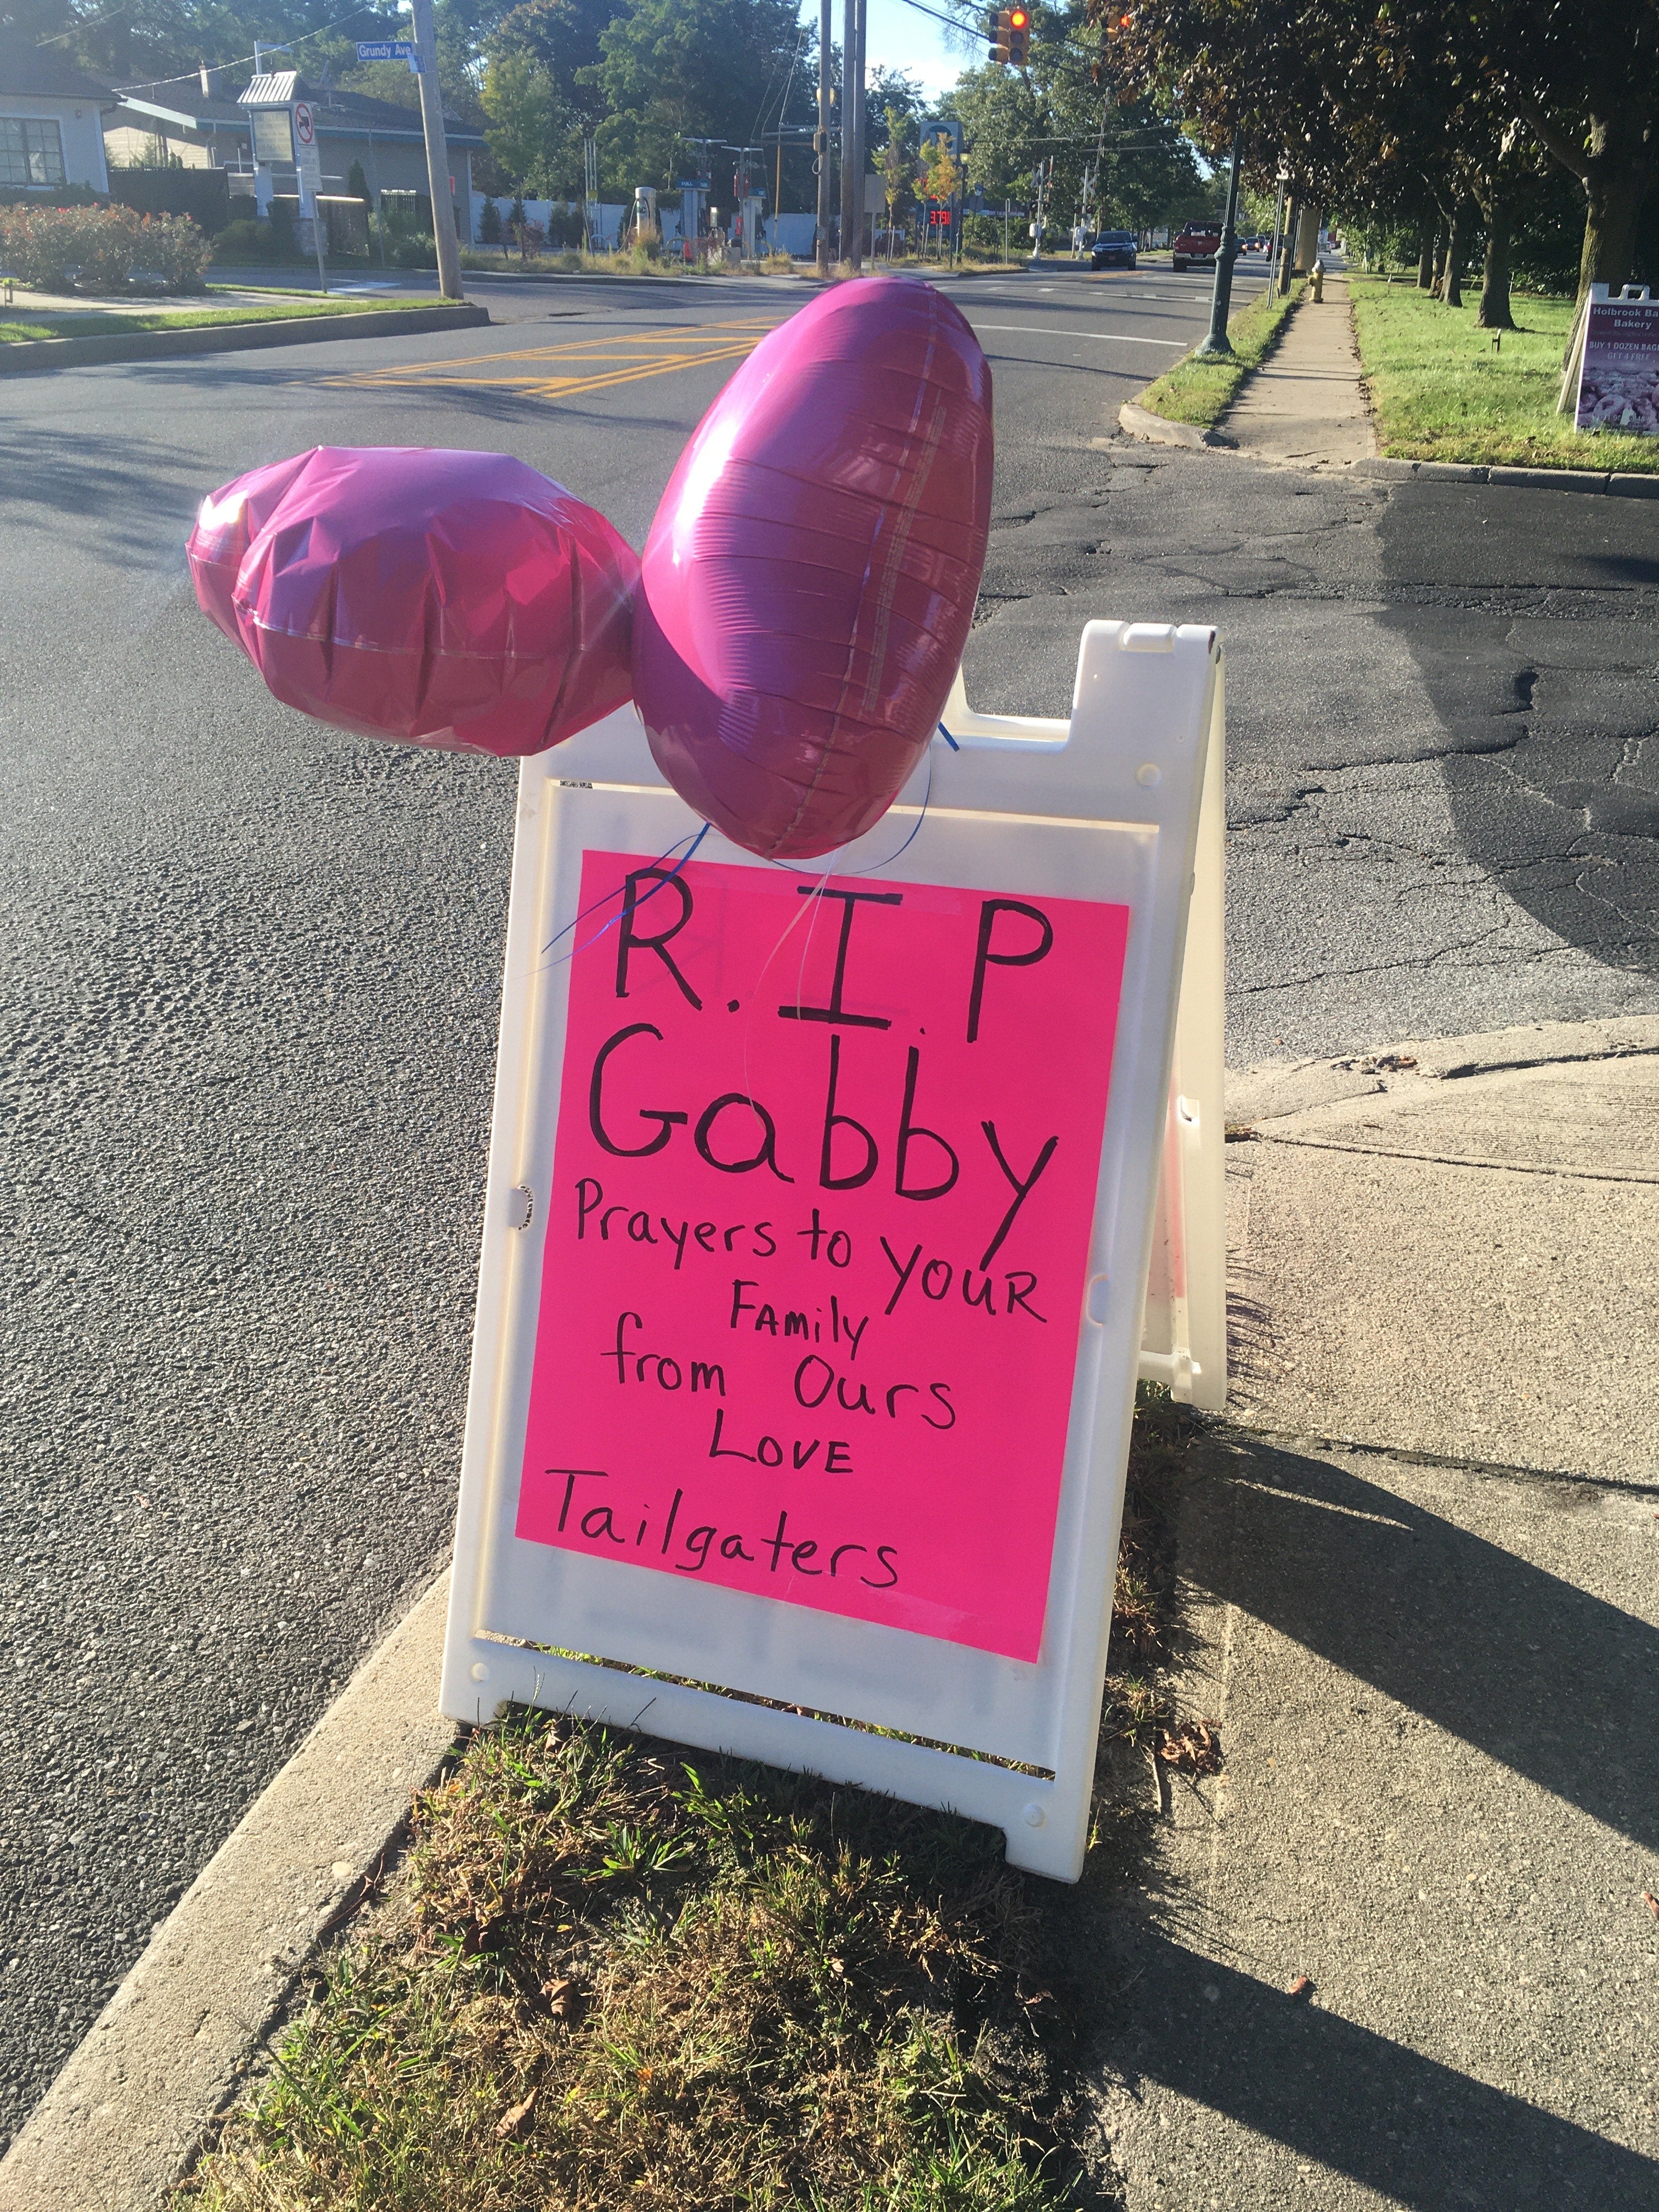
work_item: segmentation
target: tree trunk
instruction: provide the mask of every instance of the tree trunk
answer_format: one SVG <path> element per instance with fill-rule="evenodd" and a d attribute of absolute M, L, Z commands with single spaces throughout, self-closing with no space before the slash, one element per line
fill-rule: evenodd
<path fill-rule="evenodd" d="M 1431 292 L 1434 287 L 1437 239 L 1431 229 L 1425 225 L 1419 233 L 1419 258 L 1417 287 L 1420 291 Z"/>
<path fill-rule="evenodd" d="M 1466 216 L 1462 203 L 1454 205 L 1449 220 L 1442 296 L 1443 302 L 1449 307 L 1461 308 L 1462 303 L 1461 284 L 1461 265 L 1463 251 L 1463 236 Z"/>
<path fill-rule="evenodd" d="M 1511 216 L 1509 201 L 1500 193 L 1494 192 L 1486 212 L 1487 233 L 1482 289 L 1476 319 L 1477 327 L 1499 331 L 1515 328 L 1510 303 Z"/>
<path fill-rule="evenodd" d="M 1578 287 L 1578 298 L 1583 299 L 1592 283 L 1606 283 L 1617 289 L 1632 280 L 1636 222 L 1651 180 L 1650 164 L 1638 150 L 1595 151 L 1595 141 L 1604 134 L 1593 128 L 1592 148 L 1585 184 L 1587 207 Z"/>

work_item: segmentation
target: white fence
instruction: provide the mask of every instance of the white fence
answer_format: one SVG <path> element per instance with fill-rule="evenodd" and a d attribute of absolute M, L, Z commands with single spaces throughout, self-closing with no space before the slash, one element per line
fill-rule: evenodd
<path fill-rule="evenodd" d="M 799 258 L 810 258 L 815 251 L 816 218 L 811 211 L 768 217 L 764 227 L 769 250 L 787 252 Z M 624 222 L 631 219 L 631 209 L 622 203 L 599 203 L 602 242 L 608 250 L 616 247 Z M 580 216 L 580 204 L 526 198 L 522 204 L 526 219 L 547 229 L 555 214 L 562 218 L 574 212 Z M 681 235 L 679 195 L 659 195 L 658 213 L 665 244 L 678 244 Z M 483 213 L 491 196 L 472 193 L 471 242 L 480 243 Z M 511 197 L 495 196 L 493 199 L 505 228 L 514 204 Z"/>

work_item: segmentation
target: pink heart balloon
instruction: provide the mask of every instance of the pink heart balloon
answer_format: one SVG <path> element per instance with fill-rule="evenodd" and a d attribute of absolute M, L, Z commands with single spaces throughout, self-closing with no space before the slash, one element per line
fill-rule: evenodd
<path fill-rule="evenodd" d="M 237 639 L 277 698 L 337 726 L 408 743 L 509 756 L 540 751 L 623 704 L 630 694 L 630 622 L 639 563 L 605 518 L 525 464 L 501 454 L 439 448 L 319 448 L 303 458 L 243 553 L 230 599 Z M 208 587 L 191 558 L 204 608 L 222 570 L 213 569 Z"/>
<path fill-rule="evenodd" d="M 765 856 L 793 860 L 830 852 L 872 828 L 905 783 L 933 735 L 971 624 L 988 539 L 994 459 L 990 369 L 967 320 L 938 290 L 913 280 L 865 279 L 833 287 L 763 339 L 710 407 L 675 470 L 647 539 L 634 634 L 634 696 L 659 767 L 682 797 L 736 843 Z"/>
<path fill-rule="evenodd" d="M 234 644 L 242 644 L 232 602 L 236 577 L 250 544 L 294 480 L 314 458 L 316 449 L 252 470 L 204 500 L 186 545 L 187 560 L 199 607 Z"/>

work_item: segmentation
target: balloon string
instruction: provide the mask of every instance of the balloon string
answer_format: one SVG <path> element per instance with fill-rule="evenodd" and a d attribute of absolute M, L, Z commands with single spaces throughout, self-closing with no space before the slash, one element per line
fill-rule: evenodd
<path fill-rule="evenodd" d="M 677 877 L 695 854 L 713 826 L 706 820 L 690 839 L 689 848 L 666 873 L 657 878 L 649 890 L 634 902 L 634 912 Z M 584 921 L 626 892 L 626 878 L 580 912 L 542 949 L 544 957 L 564 935 L 569 934 Z M 550 965 L 562 964 L 601 939 L 623 917 L 620 912 L 581 945 L 576 945 Z M 653 865 L 659 866 L 687 840 L 684 836 L 673 842 Z"/>
<path fill-rule="evenodd" d="M 809 924 L 803 941 L 797 988 L 798 1005 L 804 992 L 804 975 L 823 891 L 835 871 L 833 856 L 806 906 L 792 918 L 762 969 L 763 976 L 805 912 Z M 846 872 L 860 877 L 876 873 L 893 865 L 916 838 L 926 821 L 931 799 L 933 758 L 929 751 L 927 784 L 916 820 L 901 844 L 882 860 Z M 713 826 L 706 819 L 694 835 L 689 832 L 690 846 L 667 872 L 654 880 L 650 890 L 635 902 L 635 912 L 680 873 L 695 855 Z M 581 911 L 541 949 L 544 957 L 564 937 L 625 891 L 627 884 L 616 886 Z M 623 918 L 619 912 L 592 936 L 550 964 L 562 964 L 598 942 Z M 653 865 L 659 867 L 687 839 L 683 837 L 673 842 Z M 786 862 L 769 860 L 768 864 L 783 872 L 798 874 L 802 872 Z M 941 721 L 938 729 L 954 751 L 960 749 Z"/>

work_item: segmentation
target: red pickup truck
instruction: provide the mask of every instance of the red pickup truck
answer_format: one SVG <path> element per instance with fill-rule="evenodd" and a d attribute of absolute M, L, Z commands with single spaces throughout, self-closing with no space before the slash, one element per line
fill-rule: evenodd
<path fill-rule="evenodd" d="M 1213 267 L 1222 234 L 1220 225 L 1189 224 L 1176 237 L 1172 245 L 1172 265 L 1176 272 L 1184 271 L 1188 266 Z"/>

